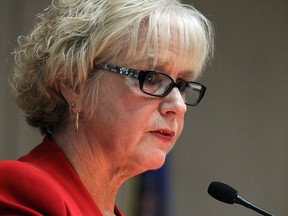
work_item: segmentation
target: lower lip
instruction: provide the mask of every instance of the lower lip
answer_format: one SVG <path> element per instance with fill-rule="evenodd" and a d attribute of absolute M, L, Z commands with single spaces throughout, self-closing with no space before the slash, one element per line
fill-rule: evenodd
<path fill-rule="evenodd" d="M 163 141 L 168 142 L 169 142 L 174 138 L 171 136 L 169 136 L 162 134 L 158 132 L 152 132 L 154 135 L 155 136 Z"/>

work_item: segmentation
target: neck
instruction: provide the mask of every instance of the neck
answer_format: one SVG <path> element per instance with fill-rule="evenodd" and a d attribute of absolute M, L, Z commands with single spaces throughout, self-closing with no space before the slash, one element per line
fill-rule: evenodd
<path fill-rule="evenodd" d="M 53 137 L 56 142 L 60 147 L 70 162 L 86 188 L 104 216 L 114 216 L 114 209 L 116 196 L 119 188 L 126 178 L 121 174 L 123 170 L 113 166 L 110 158 L 105 157 L 105 156 L 98 145 L 97 148 L 92 148 L 87 141 L 80 140 L 79 136 L 67 139 L 67 137 L 72 137 L 63 135 L 59 136 L 55 135 Z"/>

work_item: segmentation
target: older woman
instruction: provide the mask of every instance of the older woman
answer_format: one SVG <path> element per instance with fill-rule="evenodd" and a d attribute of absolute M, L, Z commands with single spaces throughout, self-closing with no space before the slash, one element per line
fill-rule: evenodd
<path fill-rule="evenodd" d="M 40 129 L 45 138 L 41 144 L 17 161 L 1 161 L 0 166 L 0 212 L 5 215 L 106 215 L 123 215 L 115 205 L 115 197 L 120 186 L 128 179 L 145 171 L 162 167 L 167 154 L 172 148 L 183 128 L 183 120 L 187 107 L 198 105 L 205 92 L 205 87 L 195 80 L 203 68 L 212 50 L 212 31 L 208 20 L 191 6 L 181 4 L 178 0 L 61 0 L 54 0 L 49 8 L 39 16 L 39 21 L 29 36 L 19 38 L 19 47 L 15 52 L 15 66 L 12 82 L 14 96 L 20 108 L 24 110 L 29 124 Z"/>

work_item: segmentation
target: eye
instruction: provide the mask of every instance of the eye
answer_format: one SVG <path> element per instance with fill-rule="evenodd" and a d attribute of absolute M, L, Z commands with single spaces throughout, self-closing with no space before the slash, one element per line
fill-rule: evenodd
<path fill-rule="evenodd" d="M 161 84 L 163 79 L 163 75 L 160 74 L 156 72 L 147 72 L 145 76 L 145 81 L 144 79 L 145 84 L 153 85 L 157 85 Z"/>

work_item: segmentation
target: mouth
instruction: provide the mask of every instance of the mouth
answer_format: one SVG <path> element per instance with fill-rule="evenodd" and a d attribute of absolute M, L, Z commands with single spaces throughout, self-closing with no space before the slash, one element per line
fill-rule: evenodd
<path fill-rule="evenodd" d="M 153 132 L 160 135 L 161 135 L 161 136 L 173 138 L 175 136 L 175 132 L 171 130 L 165 129 L 160 129 Z"/>

